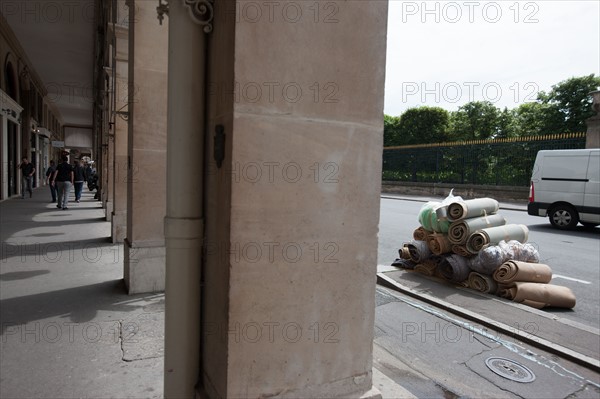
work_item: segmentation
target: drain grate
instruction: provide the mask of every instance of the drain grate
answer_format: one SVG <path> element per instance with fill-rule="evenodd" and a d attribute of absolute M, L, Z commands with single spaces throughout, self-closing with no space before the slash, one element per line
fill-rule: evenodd
<path fill-rule="evenodd" d="M 532 371 L 525 366 L 509 359 L 498 357 L 489 357 L 485 362 L 489 369 L 502 377 L 521 383 L 526 383 L 534 381 L 536 377 Z"/>

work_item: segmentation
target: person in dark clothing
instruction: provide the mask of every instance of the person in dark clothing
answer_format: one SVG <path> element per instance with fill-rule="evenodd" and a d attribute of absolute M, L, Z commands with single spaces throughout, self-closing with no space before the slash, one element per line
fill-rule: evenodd
<path fill-rule="evenodd" d="M 22 194 L 21 198 L 25 199 L 25 191 L 29 191 L 29 197 L 32 198 L 32 184 L 33 176 L 35 173 L 35 166 L 31 163 L 30 163 L 26 157 L 22 157 L 22 162 L 19 166 L 22 172 Z"/>
<path fill-rule="evenodd" d="M 53 174 L 56 169 L 55 161 L 51 160 L 46 172 L 46 182 L 48 185 L 50 189 L 52 199 L 52 203 L 56 202 L 56 186 L 50 182 Z"/>
<path fill-rule="evenodd" d="M 61 208 L 64 210 L 68 209 L 68 198 L 70 191 L 72 185 L 74 180 L 74 176 L 73 167 L 68 163 L 68 159 L 65 155 L 62 158 L 62 163 L 58 165 L 53 175 L 51 184 L 56 184 L 57 188 L 58 196 L 58 201 L 57 208 Z"/>
<path fill-rule="evenodd" d="M 79 203 L 81 196 L 85 179 L 85 170 L 83 166 L 83 161 L 80 160 L 75 163 L 73 168 L 74 176 L 75 202 Z"/>

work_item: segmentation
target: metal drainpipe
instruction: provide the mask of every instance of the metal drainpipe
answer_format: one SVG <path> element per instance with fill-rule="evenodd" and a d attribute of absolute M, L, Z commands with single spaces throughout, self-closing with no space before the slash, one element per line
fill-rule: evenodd
<path fill-rule="evenodd" d="M 205 99 L 204 94 L 206 62 L 206 36 L 201 26 L 192 21 L 182 1 L 169 1 L 168 77 L 167 170 L 167 209 L 165 221 L 166 256 L 164 398 L 194 398 L 200 367 L 200 291 L 203 225 L 203 149 L 205 129 Z"/>

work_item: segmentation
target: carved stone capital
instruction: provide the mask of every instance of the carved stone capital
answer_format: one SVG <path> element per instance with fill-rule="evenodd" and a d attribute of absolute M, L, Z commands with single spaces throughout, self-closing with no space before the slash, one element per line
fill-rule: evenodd
<path fill-rule="evenodd" d="M 214 18 L 214 0 L 181 0 L 184 6 L 188 11 L 193 22 L 203 27 L 203 31 L 206 33 L 211 33 L 213 29 L 212 22 Z M 161 25 L 165 15 L 168 15 L 169 7 L 168 0 L 159 0 L 159 4 L 157 8 L 157 16 Z"/>

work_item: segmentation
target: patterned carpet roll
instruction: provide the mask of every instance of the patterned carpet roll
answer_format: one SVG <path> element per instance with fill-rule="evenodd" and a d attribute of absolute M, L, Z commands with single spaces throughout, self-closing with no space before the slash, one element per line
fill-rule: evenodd
<path fill-rule="evenodd" d="M 469 287 L 475 290 L 485 293 L 495 294 L 498 290 L 498 284 L 491 276 L 483 275 L 474 271 L 469 274 L 468 281 Z"/>
<path fill-rule="evenodd" d="M 423 241 L 412 241 L 404 245 L 409 249 L 410 255 L 410 259 L 416 263 L 420 263 L 431 256 L 431 252 L 428 247 L 427 243 Z"/>
<path fill-rule="evenodd" d="M 447 211 L 447 219 L 452 222 L 457 220 L 473 218 L 495 214 L 499 209 L 499 203 L 495 200 L 491 198 L 482 198 L 478 199 L 454 202 L 449 205 Z"/>
<path fill-rule="evenodd" d="M 421 226 L 421 227 L 418 228 L 414 230 L 413 235 L 414 240 L 421 241 L 426 241 L 428 236 L 433 232 L 427 230 Z"/>
<path fill-rule="evenodd" d="M 507 241 L 514 240 L 524 243 L 527 241 L 529 231 L 526 225 L 508 224 L 508 225 L 493 227 L 480 230 L 472 234 L 468 239 L 466 244 L 468 251 L 475 253 L 479 252 L 488 245 L 495 245 L 503 240 Z"/>
<path fill-rule="evenodd" d="M 443 259 L 438 266 L 438 270 L 443 277 L 448 280 L 457 283 L 459 283 L 467 279 L 471 271 L 468 265 L 468 260 L 461 256 L 454 254 L 443 257 Z"/>
<path fill-rule="evenodd" d="M 451 224 L 448 231 L 448 238 L 452 244 L 465 244 L 470 235 L 478 230 L 491 227 L 501 226 L 506 224 L 506 220 L 503 216 L 495 214 L 497 215 L 492 215 L 481 217 L 456 221 Z"/>
<path fill-rule="evenodd" d="M 513 300 L 513 301 L 537 308 L 550 307 L 573 308 L 576 304 L 576 298 L 572 291 L 567 287 L 541 283 L 521 282 L 516 282 L 511 286 L 500 290 L 499 295 L 505 298 Z"/>
<path fill-rule="evenodd" d="M 549 283 L 552 278 L 552 270 L 547 264 L 531 263 L 516 261 L 507 261 L 500 266 L 493 274 L 493 279 L 502 284 L 509 284 L 515 282 L 524 282 Z"/>

